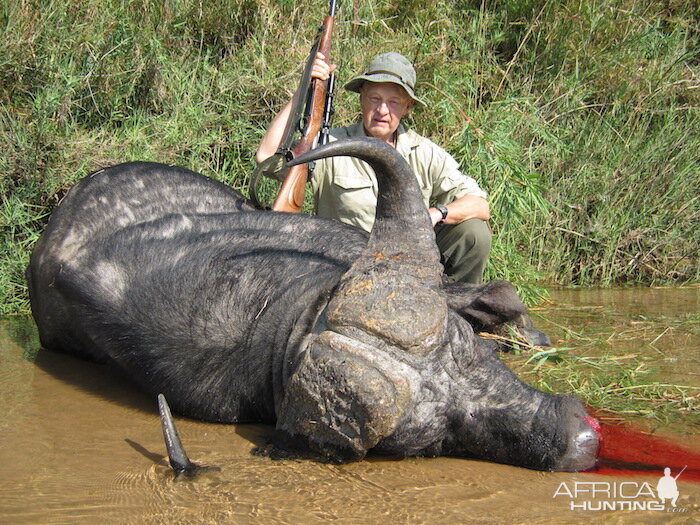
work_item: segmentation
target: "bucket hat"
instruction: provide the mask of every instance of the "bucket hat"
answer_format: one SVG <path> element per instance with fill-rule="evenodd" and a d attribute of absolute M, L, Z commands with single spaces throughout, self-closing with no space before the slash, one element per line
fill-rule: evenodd
<path fill-rule="evenodd" d="M 381 83 L 393 83 L 402 87 L 412 99 L 424 106 L 428 105 L 415 95 L 416 72 L 410 61 L 402 54 L 395 52 L 387 52 L 379 55 L 371 62 L 366 72 L 351 79 L 344 87 L 347 90 L 354 92 L 359 93 L 362 85 L 365 81 Z"/>

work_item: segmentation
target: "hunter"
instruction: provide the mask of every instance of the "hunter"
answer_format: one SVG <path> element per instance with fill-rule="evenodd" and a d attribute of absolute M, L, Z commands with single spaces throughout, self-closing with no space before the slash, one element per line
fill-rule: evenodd
<path fill-rule="evenodd" d="M 491 216 L 487 196 L 474 179 L 461 173 L 457 161 L 443 149 L 404 125 L 401 120 L 411 112 L 415 104 L 427 105 L 415 95 L 416 73 L 411 61 L 397 52 L 388 52 L 379 55 L 371 62 L 366 72 L 351 79 L 343 88 L 360 95 L 361 121 L 351 125 L 332 129 L 330 133 L 330 141 L 361 136 L 369 136 L 385 141 L 399 152 L 411 166 L 418 180 L 435 229 L 436 239 L 446 274 L 450 280 L 468 283 L 481 283 L 491 247 L 491 232 L 487 222 Z M 377 197 L 377 181 L 371 168 L 361 160 L 348 157 L 325 158 L 316 163 L 311 180 L 316 214 L 352 225 L 369 232 L 373 226 Z M 280 145 L 296 97 L 300 96 L 298 91 L 285 107 L 277 114 L 260 143 L 256 156 L 257 163 L 261 163 L 276 153 Z M 324 55 L 318 53 L 313 65 L 312 76 L 325 81 L 335 69 L 335 65 L 326 63 Z"/>

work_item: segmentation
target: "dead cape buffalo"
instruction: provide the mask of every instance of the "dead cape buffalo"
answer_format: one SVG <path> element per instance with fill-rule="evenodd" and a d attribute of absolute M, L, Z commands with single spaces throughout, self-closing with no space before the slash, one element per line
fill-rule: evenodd
<path fill-rule="evenodd" d="M 119 366 L 150 394 L 163 393 L 178 414 L 215 422 L 265 422 L 277 425 L 272 440 L 278 448 L 315 454 L 333 461 L 360 460 L 370 450 L 386 455 L 455 456 L 481 459 L 537 469 L 575 471 L 594 466 L 599 440 L 581 403 L 576 398 L 546 394 L 523 384 L 473 332 L 489 330 L 521 315 L 525 310 L 511 285 L 501 281 L 473 287 L 444 282 L 433 230 L 415 176 L 394 150 L 374 138 L 330 143 L 301 158 L 299 162 L 334 155 L 355 155 L 374 167 L 379 185 L 376 223 L 370 235 L 339 223 L 311 216 L 255 210 L 238 192 L 189 170 L 152 163 L 128 163 L 101 170 L 78 183 L 55 210 L 33 253 L 28 273 L 31 303 L 44 347 Z"/>

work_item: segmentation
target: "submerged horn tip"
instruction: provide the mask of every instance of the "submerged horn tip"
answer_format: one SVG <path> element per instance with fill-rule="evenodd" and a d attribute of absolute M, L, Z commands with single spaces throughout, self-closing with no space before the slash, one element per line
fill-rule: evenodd
<path fill-rule="evenodd" d="M 212 467 L 198 464 L 190 461 L 184 449 L 176 426 L 166 399 L 162 393 L 157 395 L 160 416 L 164 438 L 168 454 L 170 464 L 176 475 L 176 480 L 184 477 L 188 478 L 192 478 L 205 471 L 211 470 L 220 471 L 220 467 Z"/>

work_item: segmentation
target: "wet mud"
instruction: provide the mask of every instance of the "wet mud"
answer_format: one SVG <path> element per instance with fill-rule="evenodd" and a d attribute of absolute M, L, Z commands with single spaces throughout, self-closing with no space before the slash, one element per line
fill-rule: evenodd
<path fill-rule="evenodd" d="M 700 484 L 677 479 L 679 495 L 675 508 L 668 502 L 660 508 L 652 506 L 654 490 L 662 474 L 614 477 L 585 473 L 545 473 L 507 466 L 453 458 L 418 458 L 398 459 L 373 456 L 356 464 L 332 465 L 303 460 L 274 460 L 251 453 L 265 444 L 273 429 L 263 425 L 218 425 L 176 418 L 188 454 L 194 461 L 222 468 L 194 480 L 175 481 L 167 460 L 155 399 L 144 395 L 122 375 L 109 368 L 40 349 L 32 321 L 24 318 L 0 319 L 0 468 L 0 523 L 303 523 L 599 523 L 695 523 L 700 517 Z M 553 334 L 558 343 L 566 342 L 571 332 L 592 334 L 601 344 L 626 353 L 632 349 L 653 354 L 657 379 L 698 386 L 700 371 L 700 289 L 674 290 L 554 290 L 551 303 L 535 316 L 538 327 Z M 696 428 L 659 428 L 657 433 L 698 451 L 700 444 Z"/>

